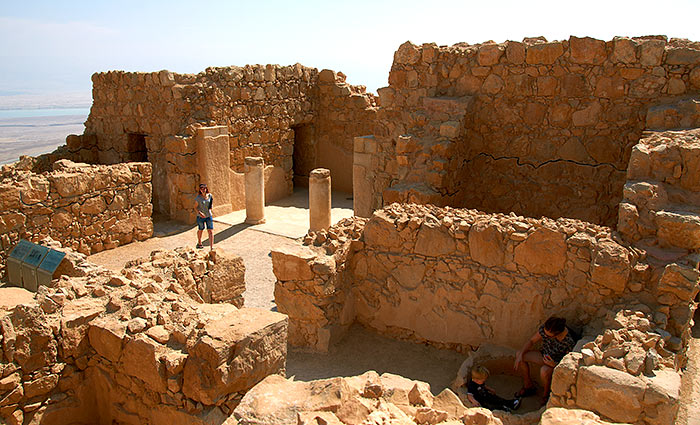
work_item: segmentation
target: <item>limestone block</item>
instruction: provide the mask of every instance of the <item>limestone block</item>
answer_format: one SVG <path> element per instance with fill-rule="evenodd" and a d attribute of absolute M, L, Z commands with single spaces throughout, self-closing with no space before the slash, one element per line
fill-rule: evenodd
<path fill-rule="evenodd" d="M 672 65 L 695 65 L 700 64 L 700 50 L 694 49 L 687 47 L 672 47 L 666 50 L 666 63 Z"/>
<path fill-rule="evenodd" d="M 514 64 L 522 64 L 525 60 L 525 54 L 526 52 L 524 43 L 513 41 L 507 41 L 505 51 L 508 62 Z"/>
<path fill-rule="evenodd" d="M 599 102 L 594 101 L 585 108 L 581 110 L 577 111 L 572 114 L 572 122 L 574 126 L 591 126 L 595 125 L 598 121 L 602 108 Z"/>
<path fill-rule="evenodd" d="M 663 40 L 650 39 L 652 40 L 642 40 L 640 47 L 640 63 L 644 66 L 657 66 L 661 64 L 665 48 L 666 42 Z"/>
<path fill-rule="evenodd" d="M 697 66 L 699 67 L 695 67 L 690 73 L 689 76 L 689 80 L 691 87 L 696 88 L 700 88 L 700 66 Z"/>
<path fill-rule="evenodd" d="M 629 257 L 629 253 L 626 248 L 612 241 L 602 241 L 596 245 L 590 268 L 591 280 L 618 293 L 624 291 L 628 281 L 631 268 Z"/>
<path fill-rule="evenodd" d="M 694 212 L 676 211 L 658 211 L 654 216 L 654 220 L 657 227 L 657 234 L 660 243 L 664 246 L 669 246 L 682 248 L 691 250 L 700 248 L 700 216 Z"/>
<path fill-rule="evenodd" d="M 428 407 L 432 407 L 433 401 L 433 396 L 430 390 L 430 385 L 426 383 L 422 382 L 417 382 L 412 389 L 408 392 L 409 403 L 416 405 Z"/>
<path fill-rule="evenodd" d="M 466 413 L 467 409 L 456 394 L 448 388 L 446 388 L 433 398 L 432 407 L 437 410 L 443 411 L 447 413 L 449 419 L 459 419 Z"/>
<path fill-rule="evenodd" d="M 409 41 L 408 41 L 400 45 L 394 55 L 394 62 L 398 64 L 407 65 L 414 64 L 420 61 L 422 55 L 420 49 L 415 45 Z"/>
<path fill-rule="evenodd" d="M 377 210 L 372 216 L 365 228 L 364 234 L 367 245 L 390 248 L 398 247 L 401 243 L 401 237 L 397 231 L 392 219 L 382 210 Z"/>
<path fill-rule="evenodd" d="M 54 190 L 62 197 L 74 197 L 88 192 L 91 184 L 91 176 L 81 173 L 59 172 L 54 172 L 49 177 L 49 181 L 51 182 L 52 190 Z"/>
<path fill-rule="evenodd" d="M 81 205 L 80 212 L 83 214 L 96 215 L 101 213 L 106 210 L 106 204 L 104 198 L 101 196 L 95 196 L 88 199 Z"/>
<path fill-rule="evenodd" d="M 477 54 L 477 60 L 480 66 L 489 66 L 497 64 L 504 52 L 504 46 L 496 44 L 485 44 L 480 47 Z"/>
<path fill-rule="evenodd" d="M 605 416 L 617 422 L 636 422 L 643 410 L 642 400 L 647 386 L 644 381 L 625 372 L 602 366 L 586 366 L 579 369 L 577 381 L 577 406 Z"/>
<path fill-rule="evenodd" d="M 498 266 L 503 265 L 505 248 L 503 231 L 498 223 L 492 223 L 483 220 L 477 222 L 470 228 L 468 237 L 470 253 L 472 259 L 487 267 Z"/>
<path fill-rule="evenodd" d="M 271 251 L 271 255 L 273 266 L 273 271 L 278 280 L 282 281 L 299 280 L 301 281 L 313 279 L 314 274 L 311 268 L 311 262 L 317 255 L 307 247 L 301 246 L 295 246 L 293 247 L 284 247 Z"/>
<path fill-rule="evenodd" d="M 681 382 L 681 376 L 676 372 L 672 370 L 658 370 L 649 379 L 643 401 L 646 406 L 655 406 L 655 415 L 651 415 L 652 409 L 647 409 L 647 416 L 651 416 L 655 419 L 654 423 L 663 424 L 669 424 L 674 422 L 679 406 Z"/>
<path fill-rule="evenodd" d="M 218 320 L 212 321 L 203 328 L 204 334 L 190 350 L 183 374 L 183 393 L 189 398 L 207 405 L 211 405 L 232 393 L 246 391 L 270 374 L 284 373 L 287 349 L 287 317 L 279 313 L 254 309 L 237 310 L 233 306 L 231 311 Z"/>
<path fill-rule="evenodd" d="M 584 356 L 580 353 L 573 352 L 568 354 L 558 363 L 553 372 L 551 386 L 552 394 L 563 396 L 568 391 L 571 386 L 576 384 L 577 374 L 580 361 Z"/>
<path fill-rule="evenodd" d="M 497 94 L 503 89 L 504 85 L 502 78 L 494 74 L 490 74 L 484 81 L 481 88 L 485 93 L 493 95 Z"/>
<path fill-rule="evenodd" d="M 162 346 L 143 334 L 139 334 L 125 343 L 122 354 L 119 361 L 119 370 L 125 374 L 132 377 L 137 378 L 145 384 L 145 387 L 152 391 L 159 392 L 167 392 L 167 384 L 163 373 L 165 368 L 159 359 Z"/>
<path fill-rule="evenodd" d="M 658 284 L 658 292 L 669 292 L 675 295 L 681 300 L 685 302 L 693 299 L 699 290 L 698 283 L 700 280 L 700 272 L 693 267 L 676 263 L 672 263 L 665 267 Z"/>
<path fill-rule="evenodd" d="M 532 273 L 537 274 L 545 274 L 556 275 L 563 269 L 566 261 L 566 249 L 565 234 L 543 227 L 531 233 L 523 242 L 516 246 L 514 258 L 516 263 Z"/>
<path fill-rule="evenodd" d="M 575 424 L 598 425 L 611 425 L 610 423 L 603 420 L 597 415 L 591 411 L 578 409 L 573 409 L 558 407 L 553 407 L 545 410 L 540 419 L 539 425 L 566 425 Z"/>
<path fill-rule="evenodd" d="M 417 236 L 414 251 L 417 254 L 433 257 L 438 257 L 452 254 L 455 250 L 455 239 L 447 233 L 447 229 L 439 224 L 426 221 L 421 226 Z"/>
<path fill-rule="evenodd" d="M 544 43 L 527 46 L 526 62 L 529 64 L 538 64 L 549 65 L 554 63 L 564 52 L 563 46 L 561 42 L 551 42 L 549 43 Z"/>
<path fill-rule="evenodd" d="M 23 373 L 28 374 L 42 368 L 53 364 L 56 360 L 58 349 L 53 330 L 46 322 L 44 314 L 40 307 L 27 304 L 20 304 L 13 309 L 11 313 L 0 320 L 3 338 L 2 342 L 6 360 L 15 363 L 21 367 Z"/>
<path fill-rule="evenodd" d="M 0 187 L 0 211 L 7 212 L 7 211 L 20 208 L 20 189 L 14 184 L 2 184 Z"/>
<path fill-rule="evenodd" d="M 59 379 L 59 375 L 55 374 L 52 374 L 24 383 L 24 396 L 29 399 L 39 396 L 45 395 L 50 392 L 55 388 L 58 383 Z"/>
<path fill-rule="evenodd" d="M 637 207 L 634 205 L 626 202 L 622 202 L 619 204 L 618 217 L 618 222 L 617 227 L 618 231 L 634 240 L 638 240 L 638 233 L 636 224 L 639 219 L 639 215 Z"/>
<path fill-rule="evenodd" d="M 614 62 L 631 64 L 636 62 L 637 60 L 636 54 L 637 44 L 636 42 L 626 37 L 613 37 L 613 50 L 611 58 Z"/>
<path fill-rule="evenodd" d="M 348 399 L 351 391 L 346 382 L 341 378 L 333 378 L 311 382 L 289 381 L 278 375 L 271 375 L 264 379 L 244 396 L 234 413 L 239 425 L 250 425 L 254 424 L 265 425 L 297 425 L 297 412 L 338 411 L 344 401 Z M 275 397 L 269 397 L 272 393 Z"/>
<path fill-rule="evenodd" d="M 105 318 L 92 321 L 89 326 L 88 335 L 90 343 L 97 353 L 109 360 L 116 363 L 120 359 L 122 348 L 122 342 L 126 333 L 126 324 L 113 319 L 109 319 Z"/>
<path fill-rule="evenodd" d="M 243 307 L 243 299 L 242 295 L 245 290 L 245 267 L 242 258 L 221 250 L 216 250 L 215 265 L 213 269 L 203 277 L 202 281 L 204 294 L 200 294 L 207 302 L 218 303 L 224 302 L 233 304 L 239 307 Z"/>
<path fill-rule="evenodd" d="M 577 37 L 571 36 L 569 40 L 570 60 L 575 63 L 584 64 L 601 64 L 606 58 L 605 41 L 594 39 L 590 37 L 579 38 Z"/>

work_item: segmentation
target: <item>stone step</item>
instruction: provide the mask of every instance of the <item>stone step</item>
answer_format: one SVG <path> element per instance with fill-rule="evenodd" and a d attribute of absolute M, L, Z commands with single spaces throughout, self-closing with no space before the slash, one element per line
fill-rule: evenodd
<path fill-rule="evenodd" d="M 657 235 L 659 240 L 662 245 L 677 247 L 691 250 L 700 248 L 700 215 L 697 211 L 675 210 L 661 210 L 654 213 L 654 220 L 657 227 Z"/>

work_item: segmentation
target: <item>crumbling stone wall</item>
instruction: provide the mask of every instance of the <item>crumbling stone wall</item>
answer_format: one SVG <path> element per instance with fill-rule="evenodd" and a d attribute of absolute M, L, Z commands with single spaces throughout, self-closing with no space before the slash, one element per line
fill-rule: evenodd
<path fill-rule="evenodd" d="M 375 167 L 368 178 L 374 185 L 374 208 L 396 201 L 406 201 L 477 208 L 484 211 L 513 212 L 528 216 L 571 217 L 610 226 L 614 225 L 630 152 L 646 127 L 647 108 L 700 94 L 700 47 L 697 43 L 657 36 L 636 38 L 617 37 L 611 41 L 572 37 L 564 41 L 547 42 L 543 38 L 473 45 L 460 43 L 450 47 L 404 43 L 396 52 L 387 87 L 379 90 L 381 105 L 377 118 L 382 129 L 376 136 Z M 694 109 L 692 98 L 685 107 L 671 107 L 677 115 Z M 693 125 L 686 119 L 677 119 L 678 124 Z"/>
<path fill-rule="evenodd" d="M 580 329 L 618 303 L 644 301 L 666 318 L 662 325 L 675 339 L 675 349 L 682 350 L 687 337 L 700 277 L 692 258 L 659 265 L 645 260 L 646 253 L 614 236 L 608 228 L 570 219 L 536 219 L 428 206 L 394 204 L 376 212 L 365 224 L 360 220 L 342 222 L 327 233 L 311 235 L 304 241 L 310 247 L 273 252 L 273 267 L 278 280 L 275 295 L 280 310 L 290 316 L 290 342 L 325 350 L 329 342 L 355 320 L 384 334 L 461 349 L 487 342 L 519 348 L 545 319 L 553 314 L 562 315 Z"/>
<path fill-rule="evenodd" d="M 355 86 L 345 83 L 345 76 L 341 73 L 335 73 L 329 70 L 324 70 L 319 73 L 318 79 L 319 101 L 316 120 L 317 154 L 316 168 L 322 167 L 330 170 L 333 189 L 353 193 L 353 136 L 372 134 L 376 132 L 377 99 L 374 95 L 366 93 L 364 86 Z M 305 156 L 310 156 L 312 152 L 300 152 Z M 303 171 L 307 178 L 311 169 Z"/>
<path fill-rule="evenodd" d="M 227 126 L 229 135 L 231 171 L 243 177 L 245 156 L 263 157 L 267 170 L 268 186 L 272 192 L 286 195 L 292 191 L 294 143 L 303 143 L 295 132 L 303 132 L 309 145 L 302 155 L 308 159 L 311 168 L 323 166 L 337 173 L 339 186 L 347 190 L 348 179 L 336 157 L 352 158 L 352 137 L 367 132 L 373 117 L 374 95 L 364 93 L 364 88 L 347 85 L 342 75 L 326 70 L 321 82 L 318 70 L 297 64 L 292 66 L 255 65 L 209 68 L 196 75 L 184 75 L 163 71 L 155 73 L 132 73 L 113 71 L 93 75 L 94 101 L 84 134 L 67 138 L 67 154 L 86 162 L 112 163 L 137 160 L 153 163 L 154 207 L 156 211 L 186 221 L 194 221 L 191 204 L 200 180 L 197 161 L 196 133 L 198 127 Z"/>
<path fill-rule="evenodd" d="M 231 259 L 219 252 L 205 253 L 183 248 L 176 255 L 166 252 L 155 253 L 142 269 L 133 266 L 117 274 L 85 262 L 82 255 L 68 252 L 68 265 L 62 271 L 71 274 L 54 280 L 51 287 L 41 287 L 34 301 L 0 312 L 0 421 L 14 425 L 30 423 L 83 424 L 108 423 L 195 424 L 224 423 L 247 390 L 269 374 L 285 372 L 287 319 L 278 313 L 254 309 L 238 309 L 232 304 L 204 304 L 195 302 L 185 292 L 188 282 L 178 276 L 154 273 L 153 269 L 172 270 L 182 266 L 177 258 L 190 258 L 190 271 L 195 277 L 217 274 L 224 280 L 235 280 L 236 274 L 229 276 Z"/>
<path fill-rule="evenodd" d="M 694 251 L 700 248 L 700 176 L 698 170 L 700 166 L 700 129 L 682 131 L 647 132 L 637 145 L 633 147 L 619 214 L 618 227 L 622 234 L 634 241 L 649 244 L 659 244 L 664 248 L 671 248 Z"/>
<path fill-rule="evenodd" d="M 0 188 L 0 240 L 3 246 L 0 255 L 3 272 L 7 256 L 21 237 L 35 241 L 45 236 L 49 236 L 69 247 L 87 254 L 109 249 L 137 240 L 145 240 L 153 235 L 151 192 L 151 163 L 132 163 L 107 166 L 80 164 L 65 160 L 55 162 L 51 171 L 38 173 L 32 172 L 32 161 L 28 158 L 23 162 L 3 167 Z"/>

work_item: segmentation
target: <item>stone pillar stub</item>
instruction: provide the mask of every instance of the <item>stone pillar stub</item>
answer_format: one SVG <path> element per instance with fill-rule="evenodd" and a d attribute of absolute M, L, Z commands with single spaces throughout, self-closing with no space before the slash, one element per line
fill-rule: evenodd
<path fill-rule="evenodd" d="M 310 231 L 327 230 L 331 225 L 331 180 L 330 169 L 319 168 L 311 171 L 309 178 L 309 209 Z"/>
<path fill-rule="evenodd" d="M 264 162 L 262 157 L 246 157 L 244 162 L 245 180 L 245 188 L 246 216 L 245 223 L 250 224 L 260 224 L 265 222 L 264 209 L 264 202 L 265 198 L 264 191 Z"/>
<path fill-rule="evenodd" d="M 230 179 L 230 144 L 227 126 L 217 126 L 213 127 L 204 127 L 197 129 L 196 138 L 196 150 L 197 167 L 199 175 L 199 183 L 206 183 L 210 192 L 214 198 L 213 212 L 215 216 L 226 214 L 232 211 Z M 192 187 L 191 190 L 197 191 L 197 187 Z"/>
<path fill-rule="evenodd" d="M 353 176 L 353 203 L 354 215 L 360 217 L 371 217 L 373 212 L 372 203 L 372 198 L 374 190 L 373 181 L 370 175 L 372 171 L 372 157 L 377 151 L 376 141 L 374 136 L 354 137 Z"/>

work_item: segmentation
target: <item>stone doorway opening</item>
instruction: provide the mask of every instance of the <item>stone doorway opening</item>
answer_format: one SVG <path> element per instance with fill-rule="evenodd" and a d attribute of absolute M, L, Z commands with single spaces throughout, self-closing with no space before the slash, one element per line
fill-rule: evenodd
<path fill-rule="evenodd" d="M 314 135 L 314 126 L 311 124 L 301 124 L 296 126 L 291 127 L 294 132 L 293 168 L 293 183 L 294 187 L 308 187 L 309 174 L 316 166 L 316 143 Z"/>
<path fill-rule="evenodd" d="M 148 153 L 146 143 L 146 139 L 147 135 L 143 134 L 135 133 L 128 133 L 127 136 L 126 151 L 127 159 L 126 157 L 127 162 L 148 162 Z"/>

